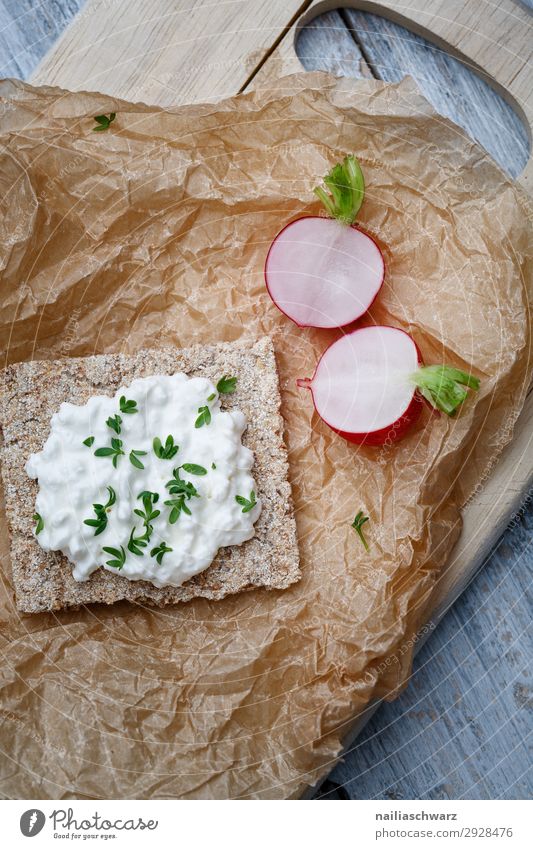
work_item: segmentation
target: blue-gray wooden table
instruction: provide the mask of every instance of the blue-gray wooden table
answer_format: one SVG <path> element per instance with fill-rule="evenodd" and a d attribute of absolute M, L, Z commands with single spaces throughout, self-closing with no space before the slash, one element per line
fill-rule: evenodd
<path fill-rule="evenodd" d="M 374 798 L 387 799 L 531 798 L 533 792 L 531 738 L 533 695 L 530 673 L 532 652 L 531 621 L 531 596 L 533 497 L 528 497 L 479 573 L 416 657 L 411 684 L 395 702 L 381 705 L 343 760 L 317 792 L 316 799 Z M 490 87 L 455 60 L 408 31 L 374 15 L 344 9 L 319 16 L 301 31 L 296 50 L 305 69 L 323 69 L 350 76 L 369 76 L 394 82 L 409 73 L 436 108 L 469 131 L 513 177 L 519 173 L 529 157 L 527 135 L 516 114 Z M 0 0 L 0 76 L 28 77 L 40 59 L 83 4 L 83 0 Z"/>

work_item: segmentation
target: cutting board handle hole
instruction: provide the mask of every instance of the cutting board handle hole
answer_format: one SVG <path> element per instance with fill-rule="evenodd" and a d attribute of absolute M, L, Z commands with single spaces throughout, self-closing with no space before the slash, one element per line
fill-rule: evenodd
<path fill-rule="evenodd" d="M 490 85 L 482 70 L 455 52 L 453 56 L 446 45 L 436 43 L 386 17 L 348 7 L 319 13 L 332 4 L 316 4 L 299 22 L 295 36 L 295 51 L 305 70 L 326 70 L 338 75 L 353 77 L 369 77 L 396 83 L 408 74 L 415 79 L 422 93 L 438 112 L 456 123 L 485 148 L 504 170 L 514 178 L 521 173 L 529 159 L 531 144 L 529 129 L 520 106 L 492 80 Z"/>

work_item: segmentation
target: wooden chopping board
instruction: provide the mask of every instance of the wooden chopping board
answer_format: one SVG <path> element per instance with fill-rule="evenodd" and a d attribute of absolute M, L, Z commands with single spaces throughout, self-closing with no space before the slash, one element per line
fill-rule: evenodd
<path fill-rule="evenodd" d="M 97 90 L 126 99 L 168 106 L 227 97 L 286 73 L 303 70 L 294 50 L 298 29 L 325 11 L 342 6 L 379 13 L 409 28 L 445 48 L 477 70 L 513 104 L 533 133 L 533 110 L 530 69 L 531 19 L 516 0 L 499 0 L 498 4 L 476 0 L 386 0 L 382 2 L 336 2 L 332 0 L 268 0 L 232 0 L 207 3 L 196 0 L 158 0 L 157 5 L 140 0 L 90 0 L 39 66 L 30 82 L 55 85 L 74 90 Z M 532 424 L 533 420 L 533 397 L 530 393 L 512 441 L 474 499 L 463 509 L 463 532 L 436 587 L 432 601 L 431 623 L 435 626 L 481 566 L 533 482 Z M 518 182 L 533 194 L 533 162 L 531 158 Z M 366 710 L 364 719 L 356 716 L 347 741 L 351 741 L 371 714 Z"/>

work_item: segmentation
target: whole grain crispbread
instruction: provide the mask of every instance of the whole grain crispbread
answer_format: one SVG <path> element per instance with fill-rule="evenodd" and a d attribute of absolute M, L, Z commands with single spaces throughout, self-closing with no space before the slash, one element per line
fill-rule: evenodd
<path fill-rule="evenodd" d="M 284 444 L 278 380 L 272 341 L 266 336 L 253 344 L 223 343 L 180 350 L 172 348 L 141 351 L 134 355 L 108 354 L 54 361 L 27 362 L 8 367 L 5 372 L 0 418 L 3 431 L 2 467 L 8 524 L 11 537 L 11 557 L 17 609 L 27 613 L 55 610 L 97 602 L 110 604 L 123 599 L 162 606 L 199 597 L 219 599 L 234 593 L 255 588 L 283 589 L 300 579 L 298 550 L 288 471 L 287 451 Z M 33 533 L 33 513 L 38 484 L 27 476 L 25 465 L 30 454 L 39 451 L 48 437 L 51 417 L 63 401 L 82 405 L 94 394 L 112 394 L 122 385 L 127 385 L 135 378 L 158 374 L 171 374 L 179 371 L 216 380 L 224 373 L 238 376 L 236 393 L 223 398 L 223 408 L 237 407 L 247 416 L 248 425 L 242 442 L 253 451 L 255 460 L 253 472 L 262 506 L 254 537 L 241 545 L 221 549 L 209 568 L 179 587 L 157 588 L 147 581 L 132 581 L 102 569 L 96 570 L 86 582 L 75 582 L 68 560 L 59 552 L 47 553 L 38 545 Z"/>

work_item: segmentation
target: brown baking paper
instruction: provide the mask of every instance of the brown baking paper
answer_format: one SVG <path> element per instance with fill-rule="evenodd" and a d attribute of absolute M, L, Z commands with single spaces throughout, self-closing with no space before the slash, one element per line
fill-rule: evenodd
<path fill-rule="evenodd" d="M 510 436 L 529 381 L 530 334 L 528 317 L 531 271 L 525 208 L 515 187 L 482 151 L 449 122 L 434 114 L 409 82 L 397 85 L 337 80 L 315 73 L 282 80 L 277 89 L 169 111 L 91 94 L 2 83 L 1 335 L 7 361 L 78 356 L 172 344 L 178 346 L 272 335 L 277 353 L 303 572 L 302 581 L 284 592 L 255 591 L 212 603 L 201 600 L 163 610 L 123 604 L 29 617 L 15 612 L 5 526 L 2 533 L 3 561 L 1 744 L 4 753 L 1 791 L 6 797 L 271 798 L 295 796 L 330 767 L 354 717 L 374 697 L 395 695 L 409 673 L 414 636 L 429 616 L 427 600 L 460 529 L 460 508 Z M 391 323 L 412 332 L 426 361 L 472 367 L 483 383 L 455 420 L 426 413 L 402 443 L 378 449 L 356 447 L 335 435 L 314 414 L 309 393 L 296 389 L 295 378 L 310 376 L 320 352 L 342 331 L 300 330 L 274 308 L 264 287 L 263 264 L 271 239 L 292 217 L 319 211 L 311 189 L 346 152 L 355 152 L 363 165 L 368 191 L 358 221 L 382 246 L 387 268 L 385 285 L 365 322 Z M 368 514 L 368 555 L 349 525 L 360 508 Z M 108 132 L 93 133 L 94 114 L 118 113 Z"/>

